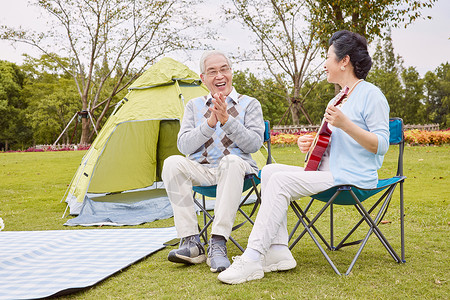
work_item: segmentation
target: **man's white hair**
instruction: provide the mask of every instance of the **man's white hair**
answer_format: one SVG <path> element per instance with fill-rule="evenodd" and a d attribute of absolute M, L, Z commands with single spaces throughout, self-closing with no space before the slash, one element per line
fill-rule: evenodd
<path fill-rule="evenodd" d="M 205 72 L 205 62 L 207 58 L 213 55 L 219 55 L 223 56 L 226 60 L 229 67 L 231 68 L 231 62 L 227 56 L 222 52 L 217 50 L 212 50 L 204 52 L 200 60 L 200 72 L 203 73 Z"/>

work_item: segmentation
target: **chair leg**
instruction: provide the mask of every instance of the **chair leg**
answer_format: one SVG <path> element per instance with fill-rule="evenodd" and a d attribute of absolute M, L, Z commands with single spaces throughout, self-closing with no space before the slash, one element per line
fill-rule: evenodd
<path fill-rule="evenodd" d="M 346 272 L 345 275 L 349 275 L 353 267 L 360 255 L 374 229 L 370 228 L 369 231 L 366 236 L 362 241 L 360 246 L 349 267 Z"/>
<path fill-rule="evenodd" d="M 232 230 L 233 231 L 241 227 L 248 221 L 249 221 L 253 226 L 254 222 L 251 218 L 255 213 L 260 202 L 260 195 L 257 189 L 257 186 L 252 177 L 252 182 L 253 186 L 251 190 L 247 194 L 246 196 L 239 205 L 238 211 L 247 219 L 245 221 L 233 227 Z M 206 197 L 202 194 L 202 205 L 196 198 L 196 193 L 194 192 L 193 196 L 193 200 L 203 214 L 203 229 L 198 225 L 199 230 L 199 234 L 203 239 L 205 245 L 209 243 L 208 236 L 208 228 L 212 223 L 215 217 L 209 213 L 206 209 Z M 245 204 L 245 203 L 253 191 L 257 194 L 257 200 L 249 216 L 240 207 Z M 234 238 L 230 236 L 228 240 L 232 241 L 243 253 L 245 249 L 234 239 Z"/>
<path fill-rule="evenodd" d="M 309 234 L 318 248 L 336 273 L 336 274 L 341 275 L 341 274 L 337 268 L 318 241 L 311 230 L 310 227 L 311 224 L 307 224 L 304 220 L 304 219 L 300 217 L 300 220 L 305 228 L 305 229 Z"/>
<path fill-rule="evenodd" d="M 294 246 L 303 235 L 307 232 L 335 272 L 339 275 L 341 274 L 335 265 L 327 254 L 314 233 L 313 230 L 321 237 L 314 225 L 317 220 L 329 206 L 330 210 L 330 245 L 325 243 L 330 250 L 336 250 L 342 247 L 353 244 L 361 244 L 358 249 L 356 254 L 353 258 L 345 274 L 349 275 L 351 271 L 367 243 L 373 232 L 395 261 L 399 263 L 404 262 L 404 209 L 402 183 L 400 181 L 400 195 L 401 243 L 402 257 L 399 256 L 381 231 L 377 224 L 382 220 L 390 204 L 395 186 L 389 188 L 371 208 L 367 211 L 350 187 L 341 187 L 323 207 L 312 220 L 309 220 L 306 215 L 295 201 L 290 204 L 299 219 L 289 237 L 290 240 L 297 229 L 300 223 L 305 227 L 304 231 L 299 236 L 290 247 L 290 250 Z M 333 247 L 334 239 L 334 223 L 333 202 L 342 191 L 348 192 L 355 202 L 354 206 L 362 217 L 357 224 L 343 239 L 336 248 Z M 348 243 L 344 243 L 356 230 L 364 222 L 368 224 L 369 229 L 363 240 Z M 378 210 L 374 219 L 370 215 L 374 210 Z"/>
<path fill-rule="evenodd" d="M 370 236 L 373 232 L 373 227 L 371 227 L 366 235 L 366 237 L 362 240 L 358 241 L 358 243 L 362 243 L 361 244 L 349 267 L 346 272 L 347 276 L 351 271 L 353 267 L 360 255 L 368 240 Z M 376 223 L 378 222 L 381 217 L 383 212 L 388 204 L 389 201 L 385 201 L 379 211 L 374 221 Z M 378 200 L 372 207 L 369 211 L 368 214 L 370 215 L 371 211 L 373 211 L 381 200 Z M 362 220 L 357 224 L 360 224 L 365 220 L 363 215 Z M 360 208 L 356 205 L 355 206 L 355 207 L 359 212 Z"/>
<path fill-rule="evenodd" d="M 257 208 L 261 201 L 260 200 L 260 195 L 257 189 L 256 184 L 252 178 L 253 187 L 251 189 L 247 194 L 245 198 L 243 199 L 239 205 L 238 210 L 247 220 L 233 227 L 233 231 L 239 228 L 245 224 L 245 222 L 249 221 L 254 226 L 254 222 L 251 218 L 254 214 L 256 212 Z M 250 214 L 250 216 L 245 213 L 241 208 L 246 202 L 249 197 L 254 191 L 257 196 L 257 199 Z"/>
<path fill-rule="evenodd" d="M 298 227 L 300 223 L 300 216 L 309 223 L 311 227 L 316 233 L 329 250 L 333 250 L 331 246 L 314 225 L 315 221 L 319 218 L 329 205 L 331 205 L 334 200 L 337 196 L 337 194 L 329 200 L 329 201 L 315 217 L 312 222 L 307 216 L 306 213 L 309 209 L 313 203 L 314 199 L 310 200 L 304 212 L 300 207 L 296 201 L 292 201 L 290 205 L 293 210 L 296 214 L 299 219 L 299 221 L 291 232 L 289 238 L 290 241 Z M 304 235 L 307 232 L 305 228 L 300 235 L 296 239 L 289 247 L 289 249 L 292 249 Z"/>
<path fill-rule="evenodd" d="M 233 231 L 243 226 L 247 221 L 254 225 L 254 221 L 251 218 L 255 213 L 258 207 L 261 202 L 261 197 L 259 192 L 257 188 L 257 184 L 252 177 L 251 180 L 253 186 L 239 205 L 238 212 L 239 212 L 244 216 L 246 220 L 239 224 L 235 226 L 233 226 L 232 231 Z M 250 214 L 251 215 L 247 215 L 241 208 L 246 202 L 249 197 L 254 191 L 255 193 L 257 198 L 255 203 Z M 234 238 L 230 236 L 229 238 L 243 253 L 245 250 Z"/>
<path fill-rule="evenodd" d="M 311 230 L 312 227 L 316 232 L 322 239 L 329 249 L 331 249 L 330 245 L 328 244 L 317 230 L 315 229 L 314 224 L 323 213 L 333 202 L 336 198 L 342 191 L 338 191 L 338 192 L 334 194 L 332 198 L 328 201 L 311 221 L 307 220 L 308 223 L 305 222 L 306 216 L 296 202 L 291 202 L 295 208 L 296 205 L 298 209 L 293 211 L 296 213 L 298 218 L 305 228 L 300 237 L 304 235 L 305 230 L 310 236 L 323 255 L 335 272 L 336 274 L 341 275 L 341 274 L 331 259 L 325 251 Z M 291 250 L 293 246 L 299 239 L 298 237 L 290 247 Z M 301 211 L 300 214 L 297 210 Z"/>
<path fill-rule="evenodd" d="M 250 218 L 253 216 L 257 209 L 259 205 L 260 203 L 261 205 L 261 197 L 260 193 L 257 188 L 257 185 L 253 177 L 252 176 L 251 181 L 253 186 L 251 190 L 247 194 L 245 198 L 241 203 L 239 207 L 239 210 L 248 221 L 253 225 L 254 225 L 254 221 Z M 249 217 L 241 208 L 243 204 L 244 205 L 246 201 L 253 192 L 255 193 L 257 198 Z"/>
<path fill-rule="evenodd" d="M 230 240 L 243 252 L 246 250 L 235 240 L 235 239 L 230 236 L 229 239 Z"/>
<path fill-rule="evenodd" d="M 381 242 L 394 259 L 396 262 L 400 262 L 402 260 L 400 258 L 392 247 L 382 233 L 376 224 L 365 209 L 364 207 L 356 196 L 353 192 L 354 191 L 350 191 L 350 193 L 355 201 L 356 201 L 358 210 L 368 224 L 377 236 Z"/>
<path fill-rule="evenodd" d="M 299 220 L 291 231 L 289 235 L 289 239 L 288 240 L 290 241 L 294 235 L 298 228 L 301 223 L 300 220 Z M 304 214 L 306 217 L 306 214 L 310 208 L 312 204 L 314 201 L 315 200 L 311 198 L 311 199 L 304 210 Z M 293 203 L 290 204 L 291 207 L 294 211 L 295 213 L 296 208 Z M 294 200 L 293 202 L 296 203 Z M 309 222 L 308 219 L 307 221 Z"/>
<path fill-rule="evenodd" d="M 374 227 L 371 226 L 366 236 L 361 242 L 362 242 L 360 247 L 359 248 L 357 253 L 353 259 L 346 273 L 347 276 L 351 271 L 353 267 L 360 255 L 368 240 L 370 236 L 374 231 Z M 378 222 L 382 215 L 382 213 L 386 208 L 388 201 L 385 201 L 379 211 L 374 221 L 375 225 Z M 394 255 L 392 254 L 388 248 L 386 248 L 391 255 L 394 259 L 398 262 Z M 385 241 L 394 252 L 395 254 L 395 252 L 386 239 Z M 360 211 L 359 207 L 355 205 L 355 206 L 359 212 Z M 380 240 L 383 244 L 386 247 L 386 245 Z M 369 217 L 370 215 L 370 210 L 369 212 Z M 365 219 L 364 217 L 363 215 L 363 219 Z"/>
<path fill-rule="evenodd" d="M 207 229 L 209 225 L 209 223 L 207 227 L 206 215 L 207 215 L 204 211 L 203 215 L 204 229 L 205 236 L 208 237 L 208 234 Z M 203 206 L 205 209 L 206 211 L 206 200 L 204 195 L 202 195 L 202 202 Z M 210 219 L 211 222 L 212 218 L 212 216 Z"/>
<path fill-rule="evenodd" d="M 333 229 L 334 231 L 334 225 L 333 208 L 333 204 L 331 204 L 330 207 L 330 245 L 331 249 L 335 250 L 334 245 L 334 234 Z"/>
<path fill-rule="evenodd" d="M 332 250 L 330 245 L 314 225 L 315 219 L 316 221 L 318 217 L 325 211 L 326 207 L 319 212 L 316 216 L 314 221 L 312 221 L 308 218 L 306 214 L 295 201 L 292 201 L 291 204 L 292 209 L 299 219 L 299 220 L 294 228 L 291 232 L 289 239 L 290 240 L 297 229 L 300 223 L 300 220 L 303 219 L 307 221 L 310 226 L 316 233 L 328 249 Z M 300 240 L 307 232 L 307 231 L 308 230 L 304 229 L 295 240 L 289 247 L 289 249 L 292 249 Z"/>
<path fill-rule="evenodd" d="M 405 247 L 404 228 L 404 206 L 403 189 L 403 185 L 404 181 L 403 179 L 400 183 L 400 212 L 401 240 L 401 259 L 404 264 L 406 262 L 405 257 Z"/>
<path fill-rule="evenodd" d="M 294 227 L 290 233 L 289 236 L 288 240 L 290 241 L 297 230 L 300 224 L 301 224 L 300 220 L 299 220 Z"/>
<path fill-rule="evenodd" d="M 194 192 L 193 198 L 194 202 L 201 211 L 203 214 L 203 228 L 201 228 L 199 224 L 198 226 L 199 230 L 199 235 L 203 238 L 205 246 L 207 243 L 208 245 L 208 228 L 212 223 L 214 218 L 206 209 L 206 200 L 204 195 L 202 195 L 202 202 L 203 206 L 199 203 L 195 197 L 196 194 Z M 207 218 L 209 219 L 207 222 Z"/>
<path fill-rule="evenodd" d="M 364 218 L 361 218 L 359 221 L 349 232 L 339 243 L 335 248 L 335 250 L 338 250 L 343 247 L 360 244 L 363 240 L 358 240 L 351 242 L 346 243 L 347 239 L 349 239 L 354 232 L 358 229 L 360 225 L 364 222 Z M 392 196 L 394 189 L 390 188 L 384 193 L 376 203 L 372 206 L 368 212 L 370 214 L 378 207 L 379 203 L 385 200 L 385 202 L 390 201 L 390 197 Z M 380 210 L 380 211 L 384 211 L 385 204 Z"/>

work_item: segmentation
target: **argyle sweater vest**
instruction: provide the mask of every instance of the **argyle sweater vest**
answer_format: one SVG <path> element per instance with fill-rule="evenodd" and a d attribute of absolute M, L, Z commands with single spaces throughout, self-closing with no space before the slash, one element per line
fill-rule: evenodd
<path fill-rule="evenodd" d="M 221 158 L 227 155 L 232 154 L 239 156 L 250 163 L 252 167 L 257 168 L 255 163 L 249 153 L 244 153 L 226 134 L 222 129 L 220 122 L 215 126 L 215 131 L 211 138 L 194 153 L 188 156 L 191 160 L 197 161 L 202 164 L 206 164 L 212 167 L 217 167 Z M 253 101 L 257 101 L 256 99 L 243 95 L 238 95 L 238 103 L 227 97 L 227 110 L 229 115 L 244 125 L 244 119 L 247 106 Z M 195 127 L 200 126 L 211 114 L 209 108 L 212 104 L 211 99 L 208 100 L 206 96 L 192 99 L 195 110 Z M 249 117 L 247 114 L 247 121 Z"/>

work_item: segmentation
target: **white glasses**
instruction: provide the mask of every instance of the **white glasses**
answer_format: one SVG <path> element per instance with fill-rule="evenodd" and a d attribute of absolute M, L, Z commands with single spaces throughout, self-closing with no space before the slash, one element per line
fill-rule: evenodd
<path fill-rule="evenodd" d="M 205 74 L 209 77 L 216 77 L 219 73 L 219 72 L 223 75 L 227 75 L 231 73 L 231 68 L 229 66 L 225 66 L 217 70 L 208 70 Z"/>

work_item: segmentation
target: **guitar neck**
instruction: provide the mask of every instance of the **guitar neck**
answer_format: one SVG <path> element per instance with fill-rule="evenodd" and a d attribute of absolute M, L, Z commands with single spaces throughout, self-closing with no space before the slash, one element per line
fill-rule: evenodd
<path fill-rule="evenodd" d="M 328 127 L 328 123 L 324 118 L 320 127 L 312 143 L 310 148 L 305 157 L 305 170 L 317 170 L 321 159 L 328 145 L 331 135 L 331 131 Z M 335 106 L 339 105 L 344 100 L 348 93 L 349 89 L 347 85 L 342 91 L 334 105 Z"/>
<path fill-rule="evenodd" d="M 341 94 L 337 101 L 334 104 L 334 106 L 337 106 L 342 103 L 343 100 L 347 97 L 349 90 L 349 89 L 346 85 L 343 90 L 342 89 Z"/>

